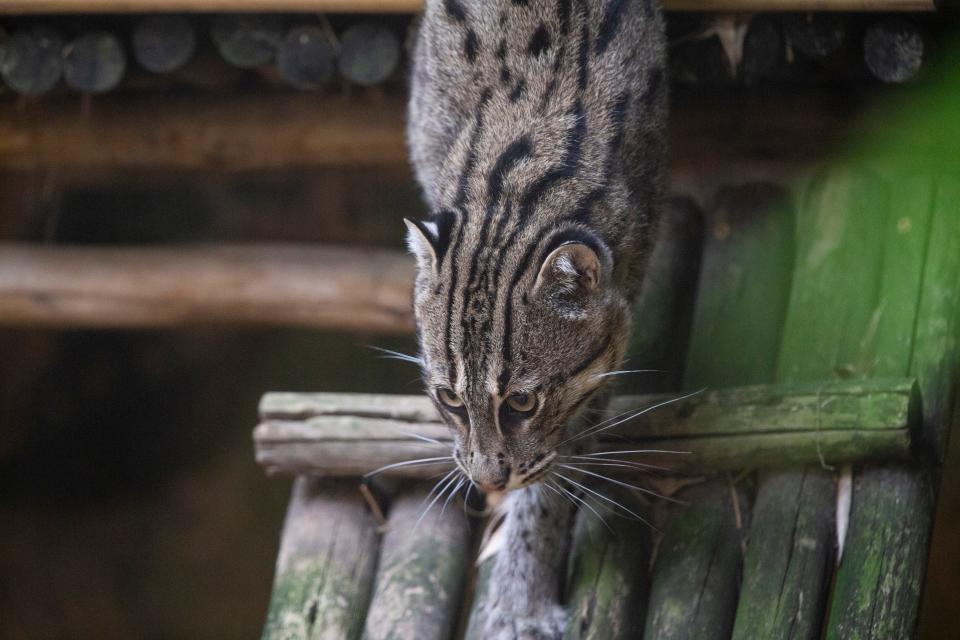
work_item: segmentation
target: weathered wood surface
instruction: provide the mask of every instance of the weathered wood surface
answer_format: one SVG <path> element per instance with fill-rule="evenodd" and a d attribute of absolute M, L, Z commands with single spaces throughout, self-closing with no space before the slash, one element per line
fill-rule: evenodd
<path fill-rule="evenodd" d="M 17 169 L 63 166 L 85 169 L 156 168 L 226 170 L 236 171 L 314 166 L 397 166 L 407 162 L 402 122 L 403 106 L 401 99 L 362 100 L 330 95 L 320 100 L 311 95 L 239 95 L 231 92 L 230 97 L 165 95 L 162 100 L 144 96 L 104 97 L 94 102 L 88 112 L 81 114 L 76 100 L 38 103 L 24 110 L 10 100 L 0 104 L 0 168 Z"/>
<path fill-rule="evenodd" d="M 624 458 L 687 472 L 817 461 L 822 457 L 835 463 L 867 459 L 909 459 L 912 431 L 917 418 L 917 400 L 911 380 L 880 380 L 867 382 L 836 382 L 823 385 L 763 386 L 709 391 L 637 416 L 612 433 L 600 437 L 606 448 L 623 450 L 650 449 L 689 452 L 682 454 L 658 453 L 623 454 Z M 312 473 L 343 476 L 360 475 L 378 467 L 416 458 L 446 455 L 451 437 L 428 399 L 422 397 L 357 394 L 277 393 L 265 395 L 261 403 L 261 421 L 254 433 L 257 459 L 269 472 Z M 676 397 L 676 393 L 615 398 L 611 408 L 615 412 L 650 407 Z M 399 475 L 426 477 L 444 467 L 425 465 L 390 470 Z M 440 446 L 422 439 L 439 440 Z"/>
<path fill-rule="evenodd" d="M 219 11 L 282 12 L 414 13 L 422 10 L 423 0 L 0 0 L 0 14 L 63 13 L 215 12 Z M 675 11 L 801 11 L 933 11 L 935 7 L 933 0 L 665 0 L 664 8 Z"/>
<path fill-rule="evenodd" d="M 718 479 L 681 491 L 679 497 L 690 502 L 690 506 L 676 505 L 671 507 L 652 571 L 652 583 L 644 635 L 644 640 L 724 640 L 729 637 L 737 601 L 737 581 L 742 560 L 741 546 L 749 524 L 749 501 L 743 493 L 732 489 L 726 481 Z"/>
<path fill-rule="evenodd" d="M 303 638 L 330 640 L 356 639 L 360 637 L 373 584 L 379 543 L 376 521 L 368 511 L 354 483 L 324 481 L 302 477 L 295 480 L 282 537 L 268 615 L 263 635 L 264 640 Z"/>
<path fill-rule="evenodd" d="M 836 487 L 832 477 L 815 468 L 774 471 L 761 475 L 755 503 L 747 553 L 744 560 L 743 579 L 732 638 L 736 640 L 752 640 L 759 638 L 774 640 L 795 640 L 819 637 L 833 553 L 834 516 Z"/>
<path fill-rule="evenodd" d="M 915 630 L 926 566 L 934 501 L 932 485 L 926 471 L 900 466 L 880 467 L 872 466 L 857 473 L 854 480 L 849 529 L 841 565 L 836 578 L 826 636 L 827 640 L 878 640 L 888 638 L 913 638 Z"/>
<path fill-rule="evenodd" d="M 187 246 L 175 248 L 72 248 L 0 243 L 0 326 L 91 327 L 156 327 L 198 323 L 252 323 L 398 333 L 411 331 L 410 293 L 413 274 L 413 260 L 400 252 L 376 250 L 277 245 L 222 246 Z"/>
<path fill-rule="evenodd" d="M 628 640 L 640 637 L 644 622 L 646 603 L 649 592 L 649 566 L 652 549 L 650 525 L 622 516 L 615 516 L 602 507 L 593 506 L 604 519 L 602 523 L 597 514 L 581 508 L 577 515 L 569 564 L 567 608 L 568 620 L 565 638 L 569 640 Z M 640 514 L 644 510 L 624 492 L 604 490 L 606 494 Z"/>
<path fill-rule="evenodd" d="M 387 529 L 382 541 L 374 592 L 366 619 L 363 637 L 370 640 L 387 640 L 413 638 L 420 640 L 445 640 L 451 637 L 456 624 L 462 592 L 469 572 L 470 554 L 470 536 L 466 517 L 456 505 L 445 509 L 438 503 L 421 517 L 428 502 L 426 488 L 415 488 L 400 494 L 392 503 L 388 516 Z"/>

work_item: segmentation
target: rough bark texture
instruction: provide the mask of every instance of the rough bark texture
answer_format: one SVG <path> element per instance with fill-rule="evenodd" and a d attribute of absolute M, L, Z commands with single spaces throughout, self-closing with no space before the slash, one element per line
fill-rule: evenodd
<path fill-rule="evenodd" d="M 386 533 L 383 539 L 374 592 L 365 624 L 364 637 L 373 640 L 403 640 L 409 638 L 420 640 L 444 640 L 451 637 L 455 624 L 464 583 L 469 572 L 469 534 L 466 517 L 457 506 L 445 509 L 438 503 L 418 521 L 427 503 L 427 490 L 423 488 L 404 492 L 394 500 L 389 513 Z"/>
<path fill-rule="evenodd" d="M 722 640 L 728 638 L 733 622 L 738 592 L 737 583 L 742 559 L 741 544 L 749 523 L 748 500 L 741 492 L 737 494 L 738 503 L 735 508 L 730 486 L 724 480 L 714 480 L 682 492 L 680 496 L 692 504 L 671 507 L 652 573 L 651 593 L 644 636 L 645 640 Z M 737 511 L 743 529 L 738 528 Z"/>
<path fill-rule="evenodd" d="M 707 392 L 637 417 L 616 434 L 601 439 L 605 448 L 626 450 L 645 449 L 690 452 L 683 454 L 623 454 L 637 462 L 661 465 L 676 471 L 693 472 L 828 461 L 834 463 L 873 459 L 908 459 L 917 417 L 917 398 L 912 381 L 902 379 L 734 388 Z M 266 394 L 261 404 L 262 421 L 254 432 L 257 460 L 271 472 L 357 476 L 385 465 L 421 458 L 445 455 L 451 438 L 427 398 L 360 394 L 285 394 Z M 676 394 L 618 397 L 612 405 L 613 412 L 649 407 L 673 398 Z M 437 465 L 401 466 L 388 473 L 425 478 L 450 464 L 439 460 Z M 442 445 L 426 442 L 422 438 L 437 439 Z"/>
<path fill-rule="evenodd" d="M 569 566 L 568 615 L 567 640 L 626 640 L 639 637 L 643 627 L 649 588 L 649 566 L 651 551 L 650 526 L 636 520 L 605 514 L 605 523 L 588 510 L 581 509 L 578 514 Z M 611 492 L 612 497 L 638 511 L 642 508 L 632 503 L 624 492 Z"/>
<path fill-rule="evenodd" d="M 413 269 L 412 258 L 395 251 L 271 245 L 162 248 L 52 248 L 0 242 L 0 326 L 38 326 L 62 328 L 159 327 L 204 323 L 248 323 L 405 333 L 413 328 L 409 304 Z"/>
<path fill-rule="evenodd" d="M 834 555 L 834 538 L 835 484 L 831 476 L 814 468 L 772 472 L 762 475 L 754 508 L 748 551 L 744 561 L 744 576 L 733 634 L 733 640 L 752 640 L 758 638 L 773 640 L 794 640 L 818 638 L 823 617 L 827 584 Z"/>
<path fill-rule="evenodd" d="M 264 640 L 303 638 L 331 640 L 360 638 L 373 584 L 379 541 L 376 522 L 365 506 L 353 482 L 326 482 L 301 476 L 295 481 L 284 527 L 267 621 L 263 634 Z"/>

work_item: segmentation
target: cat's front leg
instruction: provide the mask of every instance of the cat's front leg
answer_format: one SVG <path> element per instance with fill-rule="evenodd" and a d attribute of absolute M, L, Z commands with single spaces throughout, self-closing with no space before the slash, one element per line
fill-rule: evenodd
<path fill-rule="evenodd" d="M 559 601 L 570 535 L 572 505 L 541 484 L 510 492 L 506 497 L 503 544 L 492 560 L 493 566 L 488 590 L 481 605 L 482 637 L 486 640 L 555 640 L 564 636 L 565 616 Z"/>

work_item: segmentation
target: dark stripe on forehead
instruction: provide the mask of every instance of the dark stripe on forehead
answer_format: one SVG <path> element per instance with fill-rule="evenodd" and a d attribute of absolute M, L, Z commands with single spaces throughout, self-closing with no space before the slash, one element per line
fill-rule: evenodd
<path fill-rule="evenodd" d="M 628 0 L 608 0 L 598 32 L 595 49 L 597 55 L 602 55 L 606 50 L 616 35 L 622 21 L 623 16 L 627 7 Z"/>
<path fill-rule="evenodd" d="M 482 92 L 475 111 L 474 126 L 470 139 L 467 153 L 458 183 L 458 188 L 454 205 L 459 210 L 460 218 L 456 236 L 450 250 L 451 255 L 450 266 L 450 282 L 447 294 L 445 331 L 443 336 L 447 359 L 448 379 L 451 383 L 455 380 L 455 370 L 451 345 L 451 336 L 454 293 L 457 287 L 456 253 L 461 245 L 467 223 L 467 216 L 464 207 L 468 182 L 476 160 L 476 148 L 483 131 L 483 118 L 486 106 L 491 96 L 491 92 L 488 87 Z"/>
<path fill-rule="evenodd" d="M 586 121 L 581 101 L 579 99 L 568 113 L 574 120 L 573 125 L 568 131 L 565 146 L 564 156 L 559 165 L 548 172 L 535 181 L 523 196 L 520 203 L 520 224 L 522 225 L 547 191 L 561 181 L 574 176 L 579 166 L 582 144 L 587 132 Z"/>
<path fill-rule="evenodd" d="M 565 383 L 586 370 L 602 357 L 606 354 L 611 344 L 612 338 L 612 334 L 608 334 L 601 342 L 599 346 L 593 350 L 579 363 L 574 368 L 567 372 L 551 377 L 551 383 L 556 384 Z"/>

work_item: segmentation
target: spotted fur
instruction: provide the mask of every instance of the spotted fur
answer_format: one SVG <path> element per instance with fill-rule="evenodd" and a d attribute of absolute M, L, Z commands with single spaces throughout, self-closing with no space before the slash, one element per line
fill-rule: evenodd
<path fill-rule="evenodd" d="M 426 387 L 455 434 L 457 464 L 476 483 L 489 489 L 517 489 L 509 499 L 507 558 L 501 553 L 496 566 L 518 591 L 515 597 L 491 606 L 487 637 L 527 637 L 527 626 L 553 638 L 562 619 L 555 610 L 559 575 L 535 549 L 565 530 L 570 516 L 535 484 L 547 474 L 559 447 L 579 429 L 584 408 L 602 404 L 604 374 L 622 361 L 630 330 L 630 311 L 654 238 L 665 144 L 666 89 L 664 75 L 665 44 L 659 8 L 649 0 L 428 0 L 414 55 L 408 123 L 409 152 L 432 215 L 425 221 L 408 222 L 408 242 L 418 261 L 414 303 Z M 518 414 L 505 401 L 516 394 L 532 394 L 537 399 L 534 411 Z M 452 408 L 437 396 L 444 388 L 464 402 Z M 517 529 L 520 524 L 540 542 L 525 545 Z M 518 567 L 538 575 L 517 575 Z"/>

